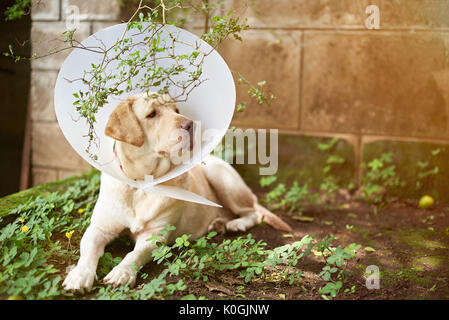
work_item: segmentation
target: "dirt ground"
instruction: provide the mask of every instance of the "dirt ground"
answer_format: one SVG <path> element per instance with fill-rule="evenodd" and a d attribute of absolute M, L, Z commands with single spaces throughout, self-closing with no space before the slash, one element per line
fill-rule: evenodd
<path fill-rule="evenodd" d="M 300 240 L 303 236 L 315 234 L 317 239 L 321 239 L 327 234 L 338 236 L 335 244 L 347 245 L 354 242 L 363 245 L 348 268 L 349 276 L 345 288 L 355 287 L 355 293 L 340 293 L 336 299 L 449 299 L 449 214 L 449 205 L 438 205 L 430 210 L 419 209 L 414 201 L 395 202 L 378 212 L 365 202 L 350 200 L 341 204 L 338 209 L 308 208 L 302 215 L 311 218 L 300 221 L 282 212 L 277 212 L 293 229 L 292 234 L 286 236 L 285 232 L 275 230 L 268 226 L 259 226 L 249 230 L 256 240 L 265 240 L 270 248 Z M 177 299 L 188 293 L 213 299 L 321 299 L 318 289 L 326 283 L 317 276 L 323 266 L 323 261 L 312 255 L 300 261 L 300 268 L 303 272 L 303 281 L 298 285 L 289 285 L 285 282 L 281 284 L 277 282 L 258 281 L 246 283 L 235 274 L 228 272 L 223 275 L 218 275 L 207 283 L 187 281 L 187 291 L 171 297 Z M 365 283 L 365 270 L 368 265 L 377 265 L 380 271 L 380 289 L 367 290 Z M 116 255 L 122 256 L 133 247 L 125 247 L 122 242 L 115 241 L 106 250 Z M 146 273 L 156 275 L 161 268 L 152 262 L 143 268 Z M 224 237 L 233 238 L 242 234 L 218 236 L 215 241 L 221 241 Z"/>

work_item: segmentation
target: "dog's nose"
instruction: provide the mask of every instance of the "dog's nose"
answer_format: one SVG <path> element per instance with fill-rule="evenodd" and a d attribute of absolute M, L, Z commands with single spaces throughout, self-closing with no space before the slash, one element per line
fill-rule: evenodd
<path fill-rule="evenodd" d="M 190 139 L 189 147 L 191 151 L 193 147 L 193 136 L 194 124 L 192 120 L 183 120 L 181 124 L 181 128 L 184 130 L 188 131 Z"/>
<path fill-rule="evenodd" d="M 191 120 L 183 120 L 181 123 L 181 128 L 185 130 L 191 132 L 189 131 L 193 130 L 193 121 Z"/>

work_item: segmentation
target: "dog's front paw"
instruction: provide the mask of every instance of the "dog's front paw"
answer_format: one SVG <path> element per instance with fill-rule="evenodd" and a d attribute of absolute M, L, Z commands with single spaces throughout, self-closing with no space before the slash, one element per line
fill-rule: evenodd
<path fill-rule="evenodd" d="M 65 290 L 69 291 L 73 291 L 82 293 L 90 291 L 94 282 L 95 278 L 95 269 L 93 272 L 91 269 L 81 266 L 77 266 L 71 270 L 68 274 L 63 283 Z"/>
<path fill-rule="evenodd" d="M 128 284 L 131 288 L 135 285 L 136 279 L 136 273 L 132 268 L 118 265 L 118 266 L 114 267 L 109 273 L 103 280 L 106 284 L 110 284 L 114 286 L 114 287 L 121 286 Z"/>

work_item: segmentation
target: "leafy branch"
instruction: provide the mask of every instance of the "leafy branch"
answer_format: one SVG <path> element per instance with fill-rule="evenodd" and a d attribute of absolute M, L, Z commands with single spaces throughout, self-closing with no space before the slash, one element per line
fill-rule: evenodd
<path fill-rule="evenodd" d="M 214 5 L 204 1 L 200 7 L 191 6 L 191 10 L 198 10 L 206 16 L 207 21 L 204 32 L 201 38 L 211 45 L 212 49 L 204 52 L 199 41 L 188 43 L 178 38 L 179 34 L 168 27 L 177 23 L 168 21 L 168 13 L 176 9 L 185 8 L 189 1 L 185 0 L 159 0 L 151 2 L 140 0 L 137 8 L 126 23 L 126 28 L 119 40 L 107 48 L 102 41 L 98 38 L 99 46 L 86 46 L 76 39 L 76 30 L 67 30 L 63 33 L 64 39 L 64 46 L 60 48 L 55 48 L 42 55 L 34 54 L 30 57 L 21 57 L 16 55 L 11 45 L 4 55 L 12 57 L 16 61 L 37 59 L 75 48 L 89 51 L 98 54 L 102 60 L 97 64 L 92 64 L 88 70 L 84 70 L 82 77 L 75 79 L 65 79 L 70 82 L 81 81 L 87 89 L 73 94 L 76 99 L 74 106 L 79 116 L 75 121 L 82 119 L 88 124 L 88 130 L 84 136 L 88 141 L 86 151 L 93 161 L 98 159 L 94 148 L 98 148 L 100 143 L 95 127 L 96 120 L 95 116 L 100 109 L 105 106 L 110 98 L 118 97 L 124 93 L 136 92 L 144 92 L 149 93 L 155 91 L 159 94 L 170 94 L 175 102 L 183 102 L 187 100 L 190 93 L 205 81 L 202 68 L 205 58 L 215 50 L 219 44 L 231 36 L 241 41 L 240 32 L 248 28 L 246 21 L 240 22 L 238 17 L 234 18 L 230 12 L 222 16 L 214 16 L 208 19 Z M 180 47 L 190 47 L 190 54 L 178 54 L 176 49 Z M 169 62 L 161 65 L 162 60 Z"/>

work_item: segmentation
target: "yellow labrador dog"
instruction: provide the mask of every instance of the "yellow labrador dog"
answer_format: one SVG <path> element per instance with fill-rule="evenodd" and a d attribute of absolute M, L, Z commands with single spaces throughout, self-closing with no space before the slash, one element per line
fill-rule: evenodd
<path fill-rule="evenodd" d="M 147 241 L 153 234 L 157 234 L 169 224 L 177 227 L 165 239 L 169 244 L 182 234 L 191 234 L 193 239 L 199 238 L 211 230 L 223 228 L 222 231 L 243 232 L 263 221 L 280 230 L 291 231 L 290 227 L 278 217 L 257 203 L 257 198 L 235 170 L 227 162 L 211 156 L 203 162 L 182 175 L 165 183 L 166 185 L 177 186 L 198 194 L 214 202 L 222 204 L 223 208 L 207 206 L 152 194 L 148 194 L 106 174 L 102 174 L 99 197 L 94 209 L 90 225 L 81 239 L 80 258 L 76 266 L 68 274 L 63 284 L 66 290 L 85 292 L 90 290 L 94 282 L 98 260 L 103 255 L 105 246 L 123 231 L 128 230 L 135 243 L 134 249 L 104 278 L 104 282 L 115 286 L 128 284 L 134 286 L 136 279 L 136 267 L 142 266 L 151 260 L 154 243 Z M 118 105 L 111 114 L 104 133 L 117 141 L 114 151 L 124 174 L 133 179 L 143 179 L 145 175 L 152 175 L 156 178 L 168 172 L 173 166 L 170 156 L 170 149 L 179 142 L 179 137 L 173 137 L 171 132 L 181 129 L 188 133 L 190 140 L 188 148 L 192 148 L 193 122 L 179 113 L 177 105 L 166 95 L 155 98 L 145 94 L 130 97 Z"/>

